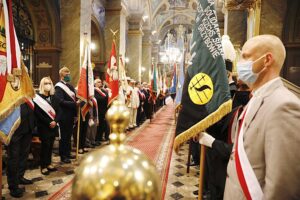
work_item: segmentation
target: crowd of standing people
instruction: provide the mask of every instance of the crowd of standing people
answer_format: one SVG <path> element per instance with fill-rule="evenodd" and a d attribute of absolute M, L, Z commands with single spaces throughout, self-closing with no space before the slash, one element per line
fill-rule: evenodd
<path fill-rule="evenodd" d="M 109 140 L 110 128 L 108 123 L 105 118 L 106 113 L 109 107 L 109 96 L 111 92 L 106 83 L 98 78 L 94 80 L 94 98 L 93 105 L 84 117 L 82 115 L 78 116 L 78 111 L 81 115 L 81 109 L 85 103 L 78 98 L 76 89 L 70 84 L 71 78 L 70 71 L 66 66 L 59 70 L 60 81 L 54 85 L 50 77 L 45 77 L 41 79 L 36 95 L 33 99 L 26 99 L 26 102 L 21 105 L 21 123 L 12 138 L 10 143 L 7 147 L 7 180 L 11 196 L 18 198 L 23 196 L 24 190 L 19 187 L 20 184 L 26 185 L 33 184 L 32 180 L 27 179 L 24 177 L 27 161 L 31 147 L 33 133 L 35 132 L 39 138 L 40 144 L 39 163 L 41 174 L 47 176 L 52 172 L 57 171 L 57 167 L 52 164 L 53 145 L 57 137 L 59 140 L 59 148 L 58 153 L 60 157 L 61 164 L 68 164 L 77 157 L 72 153 L 72 148 L 78 146 L 78 153 L 81 154 L 88 152 L 88 148 L 95 148 L 103 143 L 108 144 Z M 127 130 L 131 130 L 141 125 L 147 119 L 151 119 L 153 113 L 156 109 L 156 99 L 151 92 L 147 83 L 140 84 L 132 79 L 128 78 L 128 85 L 125 87 L 120 84 L 119 100 L 124 101 L 130 111 L 130 123 Z M 77 142 L 77 131 L 79 125 L 79 137 Z"/>

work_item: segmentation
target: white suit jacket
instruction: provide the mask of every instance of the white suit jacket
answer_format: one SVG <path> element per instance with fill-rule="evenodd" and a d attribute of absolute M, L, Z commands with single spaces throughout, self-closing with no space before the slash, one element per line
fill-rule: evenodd
<path fill-rule="evenodd" d="M 300 100 L 285 87 L 280 79 L 276 79 L 264 89 L 264 91 L 258 100 L 254 101 L 247 112 L 244 121 L 244 145 L 246 154 L 262 189 L 263 193 L 263 199 L 278 199 L 283 200 L 300 199 Z M 227 176 L 224 197 L 225 200 L 236 200 L 245 199 L 242 189 L 238 180 L 235 164 L 234 150 L 230 158 L 227 169 Z"/>

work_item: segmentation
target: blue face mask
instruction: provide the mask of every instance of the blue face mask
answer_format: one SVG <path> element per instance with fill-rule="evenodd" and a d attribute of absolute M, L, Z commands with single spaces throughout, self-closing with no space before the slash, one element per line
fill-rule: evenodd
<path fill-rule="evenodd" d="M 256 79 L 257 80 L 259 73 L 255 73 L 252 71 L 253 67 L 253 64 L 257 61 L 265 56 L 265 55 L 261 57 L 254 61 L 248 61 L 238 62 L 237 64 L 237 68 L 238 78 L 248 85 L 251 84 L 255 83 Z M 263 70 L 262 68 L 261 72 Z"/>

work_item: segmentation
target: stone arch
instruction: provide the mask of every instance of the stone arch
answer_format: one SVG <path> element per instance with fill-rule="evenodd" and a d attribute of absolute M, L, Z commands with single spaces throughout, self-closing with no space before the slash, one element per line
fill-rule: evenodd
<path fill-rule="evenodd" d="M 160 6 L 156 6 L 158 7 L 154 10 L 152 17 L 152 19 L 150 20 L 154 21 L 158 13 L 163 11 L 167 11 L 169 8 L 167 3 L 163 1 L 158 5 Z"/>
<path fill-rule="evenodd" d="M 93 51 L 92 52 L 92 61 L 95 65 L 94 72 L 95 72 L 95 76 L 103 76 L 100 74 L 104 73 L 105 62 L 106 54 L 105 39 L 104 35 L 104 31 L 101 27 L 96 18 L 93 14 L 92 16 L 91 25 L 91 41 L 95 43 L 96 47 L 97 48 Z"/>
<path fill-rule="evenodd" d="M 32 22 L 33 26 L 34 38 L 34 50 L 32 53 L 32 75 L 33 83 L 37 86 L 42 77 L 46 76 L 50 76 L 53 81 L 57 82 L 59 78 L 58 72 L 59 66 L 59 59 L 61 38 L 59 5 L 57 1 L 24 1 L 24 5 L 25 4 L 29 12 Z"/>
<path fill-rule="evenodd" d="M 177 13 L 174 15 L 172 15 L 165 19 L 160 25 L 157 29 L 158 29 L 158 32 L 160 32 L 162 28 L 169 24 L 171 24 L 167 22 L 171 20 L 174 18 L 182 16 L 187 17 L 190 21 L 194 20 L 194 18 L 188 14 L 184 13 Z M 189 24 L 191 23 L 187 22 L 185 22 Z"/>

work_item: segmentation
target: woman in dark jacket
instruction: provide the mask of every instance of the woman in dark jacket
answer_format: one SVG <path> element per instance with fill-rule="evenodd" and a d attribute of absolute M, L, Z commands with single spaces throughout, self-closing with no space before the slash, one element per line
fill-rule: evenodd
<path fill-rule="evenodd" d="M 52 151 L 55 138 L 59 130 L 59 127 L 57 123 L 59 120 L 58 108 L 59 108 L 56 97 L 54 95 L 54 87 L 50 77 L 45 77 L 41 80 L 39 88 L 39 92 L 34 99 L 35 107 L 35 112 L 37 123 L 37 129 L 40 136 L 41 142 L 41 152 L 40 156 L 41 172 L 44 175 L 49 175 L 50 171 L 54 171 L 58 170 L 51 164 Z"/>

